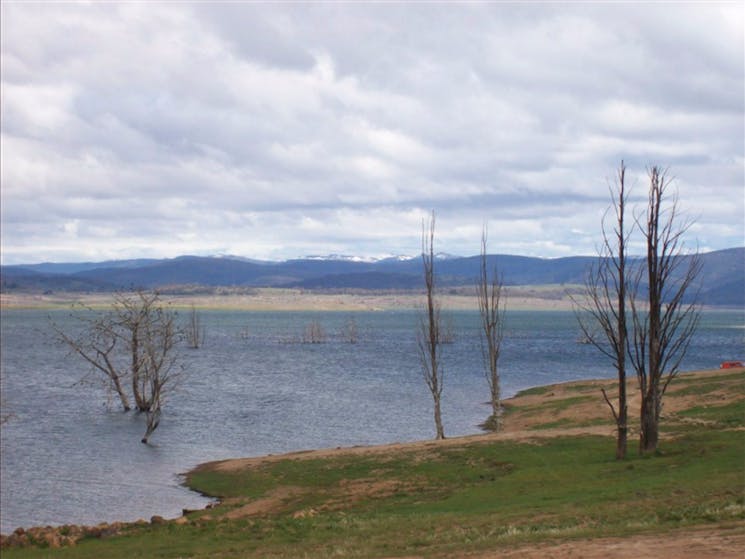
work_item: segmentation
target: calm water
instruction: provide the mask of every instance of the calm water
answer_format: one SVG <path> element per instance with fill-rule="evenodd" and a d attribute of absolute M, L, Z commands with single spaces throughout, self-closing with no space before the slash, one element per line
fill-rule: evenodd
<path fill-rule="evenodd" d="M 2 427 L 0 485 L 0 532 L 7 533 L 19 526 L 110 521 L 179 515 L 182 508 L 203 507 L 208 501 L 180 486 L 179 474 L 204 461 L 315 448 L 418 440 L 434 436 L 431 398 L 422 379 L 415 344 L 416 312 L 336 313 L 203 312 L 202 319 L 208 332 L 205 346 L 199 350 L 179 349 L 187 373 L 178 390 L 169 397 L 160 426 L 147 446 L 139 442 L 144 429 L 142 416 L 121 413 L 98 386 L 77 384 L 89 369 L 53 340 L 46 311 L 3 311 L 1 317 L 2 408 L 14 417 Z M 508 313 L 501 368 L 506 396 L 529 386 L 584 378 L 613 377 L 612 367 L 592 347 L 575 343 L 579 333 L 572 312 L 512 312 Z M 454 313 L 457 338 L 443 354 L 446 371 L 443 414 L 446 436 L 479 433 L 478 425 L 489 414 L 475 313 Z M 706 312 L 683 369 L 716 368 L 721 360 L 744 358 L 743 312 Z M 296 343 L 306 324 L 318 319 L 329 336 L 328 343 L 316 345 Z M 358 344 L 345 343 L 338 334 L 351 316 L 355 319 L 359 332 Z M 61 311 L 51 318 L 62 325 L 70 319 Z"/>

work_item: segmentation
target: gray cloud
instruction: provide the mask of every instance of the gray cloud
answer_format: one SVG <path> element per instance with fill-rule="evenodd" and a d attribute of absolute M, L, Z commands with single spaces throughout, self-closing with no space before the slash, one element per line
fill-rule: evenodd
<path fill-rule="evenodd" d="M 433 207 L 438 213 L 438 238 L 444 252 L 476 254 L 482 222 L 490 222 L 491 251 L 550 256 L 593 252 L 610 179 L 621 158 L 626 159 L 642 194 L 647 164 L 669 165 L 681 192 L 681 204 L 698 218 L 692 233 L 705 250 L 743 244 L 744 83 L 743 7 L 738 3 L 641 5 L 623 4 L 325 4 L 51 4 L 3 3 L 2 8 L 2 262 L 230 253 L 262 258 L 283 258 L 328 252 L 373 255 L 418 252 L 421 218 Z"/>

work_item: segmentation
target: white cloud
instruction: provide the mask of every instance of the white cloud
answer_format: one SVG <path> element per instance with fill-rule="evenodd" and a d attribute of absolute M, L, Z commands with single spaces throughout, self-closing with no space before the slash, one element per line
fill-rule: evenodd
<path fill-rule="evenodd" d="M 312 5 L 127 3 L 43 4 L 2 3 L 2 136 L 2 262 L 224 253 L 264 258 L 284 258 L 328 252 L 367 255 L 418 252 L 421 218 L 435 208 L 442 252 L 476 254 L 482 222 L 490 222 L 490 250 L 546 256 L 592 252 L 607 198 L 607 180 L 623 157 L 643 192 L 646 164 L 669 165 L 680 189 L 682 206 L 696 209 L 698 222 L 692 231 L 707 248 L 721 248 L 743 244 L 744 75 L 742 5 L 510 4 Z"/>

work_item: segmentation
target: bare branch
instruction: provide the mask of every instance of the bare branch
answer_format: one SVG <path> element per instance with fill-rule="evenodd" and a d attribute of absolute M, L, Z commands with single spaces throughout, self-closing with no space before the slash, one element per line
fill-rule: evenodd
<path fill-rule="evenodd" d="M 444 374 L 440 361 L 441 347 L 443 342 L 442 321 L 440 307 L 435 295 L 434 248 L 435 215 L 433 210 L 429 222 L 422 222 L 422 256 L 426 298 L 424 313 L 420 320 L 417 336 L 417 345 L 425 382 L 433 398 L 434 408 L 434 416 L 437 439 L 445 439 L 441 416 L 441 399 Z"/>
<path fill-rule="evenodd" d="M 492 408 L 492 416 L 487 424 L 494 426 L 494 430 L 499 430 L 501 414 L 501 397 L 500 378 L 498 364 L 504 332 L 505 299 L 503 295 L 503 282 L 495 267 L 490 275 L 488 268 L 487 246 L 488 230 L 484 224 L 481 240 L 481 248 L 480 271 L 476 287 L 478 304 L 481 320 L 481 329 L 480 334 L 485 373 L 490 393 L 490 401 Z"/>
<path fill-rule="evenodd" d="M 117 293 L 111 311 L 105 313 L 83 314 L 78 317 L 83 325 L 82 334 L 77 338 L 71 336 L 54 323 L 52 325 L 59 339 L 70 347 L 71 351 L 79 356 L 95 370 L 101 372 L 111 388 L 117 393 L 125 411 L 130 410 L 129 397 L 123 385 L 124 380 L 130 380 L 136 409 L 147 414 L 147 430 L 142 442 L 147 442 L 149 436 L 157 426 L 165 396 L 175 385 L 181 372 L 175 367 L 177 358 L 174 348 L 182 335 L 175 322 L 175 314 L 161 304 L 158 294 L 139 291 L 133 294 Z"/>
<path fill-rule="evenodd" d="M 625 459 L 627 442 L 626 360 L 628 340 L 627 305 L 629 285 L 627 248 L 630 237 L 625 225 L 625 219 L 628 194 L 625 183 L 626 167 L 621 160 L 615 185 L 610 187 L 611 205 L 605 212 L 601 224 L 602 239 L 596 263 L 588 270 L 584 286 L 584 298 L 580 300 L 574 298 L 575 312 L 580 328 L 585 339 L 613 362 L 617 372 L 618 382 L 618 411 L 613 405 L 603 389 L 603 397 L 610 408 L 617 426 L 617 439 L 616 458 Z M 606 222 L 611 214 L 615 219 L 613 226 L 609 227 Z"/>
<path fill-rule="evenodd" d="M 698 324 L 700 313 L 697 299 L 696 282 L 701 270 L 700 259 L 697 254 L 684 256 L 683 237 L 693 223 L 680 217 L 677 195 L 668 193 L 672 183 L 665 169 L 653 165 L 648 170 L 650 184 L 646 220 L 643 225 L 637 220 L 646 244 L 646 309 L 636 303 L 640 293 L 641 272 L 637 277 L 632 300 L 634 335 L 630 349 L 632 363 L 636 370 L 642 398 L 640 452 L 656 451 L 659 437 L 659 424 L 663 396 L 672 379 L 678 374 L 680 364 L 686 353 Z"/>

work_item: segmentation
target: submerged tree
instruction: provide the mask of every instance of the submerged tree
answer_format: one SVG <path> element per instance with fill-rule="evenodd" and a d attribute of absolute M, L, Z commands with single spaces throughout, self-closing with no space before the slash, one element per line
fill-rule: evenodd
<path fill-rule="evenodd" d="M 356 344 L 359 339 L 359 333 L 356 319 L 353 317 L 349 317 L 345 322 L 341 329 L 340 334 L 341 338 L 345 341 L 351 344 Z"/>
<path fill-rule="evenodd" d="M 175 366 L 177 357 L 174 350 L 180 334 L 175 322 L 175 314 L 163 306 L 157 293 L 138 291 L 133 294 L 117 294 L 111 310 L 102 314 L 89 309 L 78 317 L 83 326 L 79 335 L 73 337 L 57 326 L 53 325 L 59 339 L 66 343 L 72 351 L 84 359 L 94 370 L 102 373 L 108 385 L 118 396 L 124 411 L 131 410 L 129 396 L 124 387 L 129 380 L 134 404 L 137 410 L 147 415 L 147 430 L 142 442 L 147 442 L 148 438 L 157 426 L 165 396 L 174 385 L 180 373 Z"/>
<path fill-rule="evenodd" d="M 428 222 L 423 221 L 422 228 L 422 254 L 426 299 L 425 309 L 420 319 L 417 335 L 417 342 L 424 380 L 433 398 L 436 439 L 445 439 L 441 413 L 441 400 L 443 388 L 443 372 L 441 361 L 442 335 L 443 337 L 441 310 L 435 294 L 434 247 L 435 215 L 433 210 Z"/>
<path fill-rule="evenodd" d="M 636 372 L 641 398 L 640 421 L 640 453 L 656 452 L 659 438 L 659 425 L 664 394 L 671 381 L 675 378 L 697 327 L 700 315 L 696 282 L 701 270 L 701 261 L 697 253 L 685 255 L 683 237 L 693 222 L 680 219 L 676 195 L 669 199 L 671 180 L 664 169 L 654 166 L 647 171 L 650 181 L 645 223 L 639 223 L 641 217 L 636 219 L 646 244 L 646 266 L 640 266 L 635 277 L 630 299 L 633 324 L 633 335 L 629 341 L 630 359 Z"/>
<path fill-rule="evenodd" d="M 196 309 L 195 305 L 192 304 L 186 329 L 185 333 L 188 346 L 193 349 L 197 349 L 203 345 L 206 337 L 206 330 L 201 321 L 201 315 Z"/>
<path fill-rule="evenodd" d="M 167 391 L 173 386 L 179 375 L 179 371 L 175 368 L 176 356 L 173 350 L 178 340 L 179 335 L 175 325 L 175 315 L 161 306 L 156 306 L 151 310 L 149 318 L 143 325 L 142 340 L 141 345 L 142 349 L 141 376 L 143 380 L 142 389 L 142 396 L 148 405 L 145 411 L 147 420 L 147 430 L 141 442 L 147 443 L 149 437 L 158 426 L 160 420 L 161 410 Z"/>
<path fill-rule="evenodd" d="M 326 332 L 318 319 L 312 321 L 306 325 L 301 342 L 308 344 L 319 344 L 327 342 L 327 336 Z"/>
<path fill-rule="evenodd" d="M 90 309 L 82 309 L 84 315 L 78 314 L 73 315 L 82 323 L 79 335 L 74 336 L 66 332 L 56 324 L 52 324 L 58 338 L 67 345 L 75 353 L 84 359 L 91 367 L 95 371 L 102 373 L 106 387 L 116 394 L 124 412 L 131 410 L 130 399 L 124 387 L 126 380 L 130 375 L 128 365 L 123 359 L 123 351 L 124 343 L 121 336 L 122 333 L 117 326 L 113 313 L 108 313 L 102 316 Z"/>
<path fill-rule="evenodd" d="M 626 229 L 625 217 L 628 195 L 625 182 L 626 168 L 621 160 L 615 186 L 611 186 L 612 204 L 601 221 L 602 241 L 597 262 L 589 271 L 585 280 L 583 300 L 574 301 L 578 307 L 577 318 L 585 339 L 611 360 L 617 372 L 618 384 L 617 408 L 602 388 L 602 394 L 615 420 L 617 433 L 616 459 L 625 459 L 627 448 L 628 426 L 628 412 L 626 386 L 626 359 L 628 331 L 626 314 L 627 306 L 627 251 L 629 235 Z M 611 232 L 606 224 L 606 219 L 611 210 L 615 220 Z"/>
<path fill-rule="evenodd" d="M 8 410 L 8 405 L 5 399 L 5 391 L 3 387 L 4 383 L 3 371 L 0 368 L 0 425 L 7 423 L 13 417 L 13 413 Z"/>
<path fill-rule="evenodd" d="M 482 233 L 481 244 L 480 273 L 476 286 L 478 303 L 481 321 L 481 338 L 486 378 L 489 388 L 492 413 L 486 424 L 491 429 L 498 431 L 501 426 L 501 393 L 498 363 L 500 355 L 504 329 L 505 300 L 503 296 L 503 283 L 495 268 L 490 274 L 488 269 L 487 248 L 487 230 L 485 225 Z"/>

